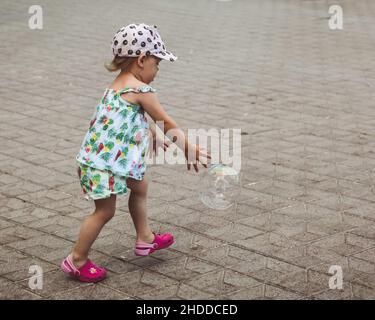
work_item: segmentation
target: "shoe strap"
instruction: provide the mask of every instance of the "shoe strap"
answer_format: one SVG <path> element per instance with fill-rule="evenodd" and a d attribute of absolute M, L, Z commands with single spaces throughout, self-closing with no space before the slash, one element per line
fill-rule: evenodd
<path fill-rule="evenodd" d="M 68 258 L 67 256 L 66 261 L 69 266 L 73 271 L 75 276 L 80 276 L 80 272 L 74 265 L 70 257 L 70 255 L 68 255 Z"/>
<path fill-rule="evenodd" d="M 154 249 L 158 248 L 158 244 L 156 243 L 148 243 L 141 241 L 136 241 L 136 248 L 139 249 L 152 249 L 150 248 Z"/>

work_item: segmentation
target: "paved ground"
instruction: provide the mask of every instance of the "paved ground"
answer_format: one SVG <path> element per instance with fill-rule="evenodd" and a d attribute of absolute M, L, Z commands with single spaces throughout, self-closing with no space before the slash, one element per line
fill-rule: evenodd
<path fill-rule="evenodd" d="M 210 0 L 174 1 L 170 0 L 152 1 L 37 1 L 44 8 L 44 30 L 28 30 L 28 7 L 36 2 L 2 0 L 0 30 L 0 95 L 1 99 L 0 200 L 0 299 L 63 299 L 67 298 L 108 299 L 368 299 L 375 298 L 375 194 L 374 189 L 375 143 L 374 75 L 375 5 L 371 0 L 354 1 L 240 0 L 225 2 Z M 108 279 L 97 285 L 84 285 L 66 278 L 58 269 L 59 262 L 71 249 L 83 218 L 93 210 L 93 203 L 84 200 L 77 179 L 74 160 L 95 105 L 113 76 L 101 66 L 110 58 L 109 41 L 118 27 L 134 21 L 156 24 L 167 45 L 180 59 L 174 64 L 162 63 L 157 81 L 153 84 L 166 108 L 184 128 L 240 128 L 248 134 L 242 136 L 242 159 L 243 191 L 236 206 L 226 211 L 214 211 L 201 204 L 194 189 L 199 177 L 186 171 L 184 166 L 153 166 L 149 168 L 150 187 L 149 214 L 154 230 L 174 232 L 177 242 L 172 248 L 147 258 L 137 258 L 131 253 L 135 234 L 127 208 L 127 198 L 119 198 L 116 217 L 105 227 L 92 252 L 92 258 L 110 270 Z M 328 6 L 339 3 L 344 9 L 344 30 L 334 32 L 328 28 Z M 30 265 L 40 265 L 45 273 L 43 290 L 31 290 L 28 279 Z M 329 268 L 333 265 L 342 266 L 344 281 L 342 290 L 329 289 Z"/>

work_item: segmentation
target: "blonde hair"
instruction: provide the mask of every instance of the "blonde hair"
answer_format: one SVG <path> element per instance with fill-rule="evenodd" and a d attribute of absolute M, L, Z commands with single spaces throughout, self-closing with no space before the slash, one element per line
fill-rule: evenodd
<path fill-rule="evenodd" d="M 108 71 L 113 72 L 120 70 L 125 70 L 129 69 L 135 60 L 137 60 L 138 57 L 120 57 L 116 55 L 112 60 L 111 62 L 103 64 Z"/>
<path fill-rule="evenodd" d="M 108 71 L 113 72 L 120 70 L 122 70 L 121 71 L 130 69 L 131 65 L 139 58 L 137 57 L 119 57 L 117 54 L 112 60 L 111 62 L 107 63 L 104 64 L 104 66 Z M 145 59 L 149 59 L 147 58 L 150 57 L 150 55 L 146 55 L 145 58 Z"/>

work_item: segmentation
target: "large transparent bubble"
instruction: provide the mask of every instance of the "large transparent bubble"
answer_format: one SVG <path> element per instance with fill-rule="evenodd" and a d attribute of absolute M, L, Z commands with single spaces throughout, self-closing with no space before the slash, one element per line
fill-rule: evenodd
<path fill-rule="evenodd" d="M 221 164 L 211 164 L 202 176 L 198 189 L 199 189 L 199 196 L 201 200 L 207 207 L 218 210 L 224 210 L 232 206 L 239 196 L 241 191 L 240 174 L 234 169 L 228 166 Z"/>

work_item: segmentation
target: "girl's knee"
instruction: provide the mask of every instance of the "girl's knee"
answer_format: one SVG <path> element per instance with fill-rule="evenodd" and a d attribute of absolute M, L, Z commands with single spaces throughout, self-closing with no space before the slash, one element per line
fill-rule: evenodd
<path fill-rule="evenodd" d="M 110 220 L 114 216 L 116 208 L 116 197 L 115 195 L 111 195 L 111 197 L 103 199 L 95 200 L 95 207 L 96 205 L 95 214 L 99 217 L 106 222 Z"/>
<path fill-rule="evenodd" d="M 111 208 L 99 208 L 101 209 L 96 209 L 94 214 L 98 216 L 99 218 L 105 222 L 107 222 L 112 219 L 115 214 L 115 210 Z"/>
<path fill-rule="evenodd" d="M 147 195 L 148 187 L 148 182 L 146 178 L 145 178 L 142 180 L 137 180 L 130 178 L 126 179 L 127 185 L 131 190 L 131 193 L 139 195 L 143 195 L 145 196 Z"/>

